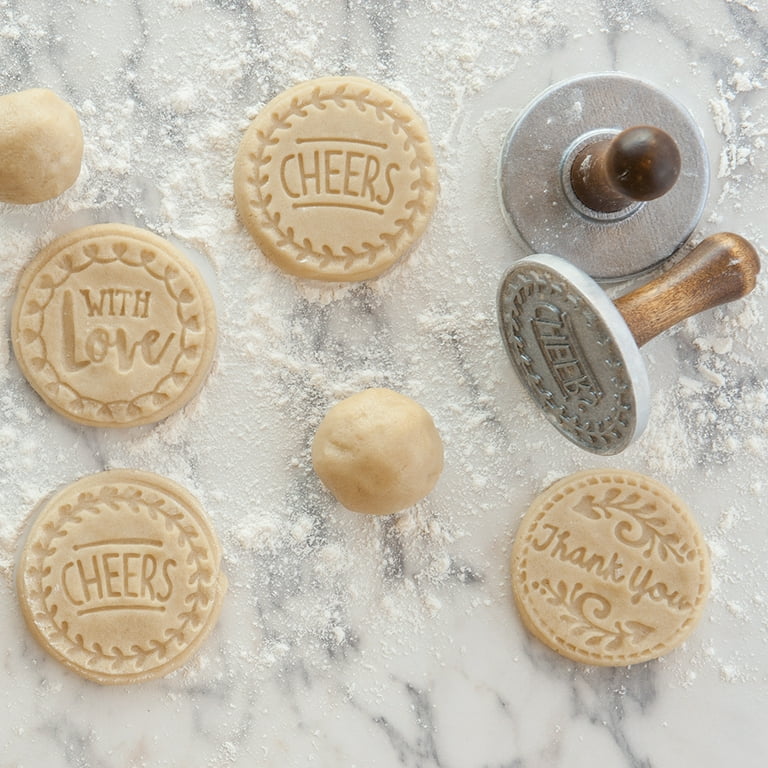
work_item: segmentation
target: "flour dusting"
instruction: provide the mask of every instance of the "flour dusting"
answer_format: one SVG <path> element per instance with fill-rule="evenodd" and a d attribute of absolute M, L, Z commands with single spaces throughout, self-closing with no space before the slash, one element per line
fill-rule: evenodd
<path fill-rule="evenodd" d="M 497 327 L 496 290 L 503 271 L 527 249 L 505 223 L 498 201 L 496 171 L 503 138 L 522 108 L 551 82 L 585 72 L 620 68 L 681 91 L 704 119 L 715 178 L 706 213 L 694 241 L 723 228 L 738 231 L 764 251 L 768 74 L 762 49 L 743 16 L 762 13 L 756 2 L 720 2 L 705 34 L 690 37 L 690 16 L 672 3 L 531 0 L 485 3 L 352 1 L 60 3 L 0 1 L 0 92 L 46 84 L 75 106 L 84 126 L 85 154 L 81 177 L 61 198 L 25 210 L 1 204 L 0 332 L 8 340 L 10 311 L 20 270 L 46 242 L 76 226 L 112 220 L 145 227 L 177 243 L 201 269 L 214 295 L 221 327 L 215 365 L 200 395 L 181 412 L 152 427 L 112 431 L 78 428 L 51 414 L 22 378 L 7 342 L 0 350 L 0 624 L 9 627 L 5 675 L 23 700 L 5 732 L 36 733 L 44 746 L 98 765 L 143 764 L 276 765 L 332 759 L 319 745 L 339 705 L 375 730 L 383 756 L 410 766 L 470 765 L 429 739 L 469 727 L 459 704 L 471 686 L 472 705 L 491 732 L 514 740 L 522 761 L 556 764 L 588 730 L 559 734 L 568 716 L 597 729 L 593 752 L 627 764 L 651 764 L 641 749 L 626 757 L 636 735 L 620 721 L 634 707 L 650 723 L 659 679 L 693 690 L 711 676 L 738 692 L 765 678 L 765 665 L 753 650 L 768 647 L 767 569 L 763 554 L 768 395 L 765 385 L 765 274 L 753 296 L 686 321 L 644 348 L 653 393 L 649 426 L 642 439 L 619 458 L 596 458 L 564 443 L 526 398 L 504 354 Z M 189 665 L 155 687 L 127 693 L 78 688 L 30 645 L 15 601 L 13 563 L 32 513 L 44 497 L 84 474 L 117 467 L 145 468 L 179 482 L 200 499 L 221 539 L 230 588 L 217 629 Z M 244 132 L 258 111 L 282 90 L 309 78 L 347 74 L 368 77 L 404 95 L 425 120 L 435 149 L 440 183 L 438 205 L 427 231 L 403 261 L 379 279 L 361 284 L 316 284 L 286 276 L 262 255 L 237 217 L 232 187 L 233 161 Z M 548 484 L 576 470 L 613 465 L 651 474 L 688 501 L 712 551 L 713 591 L 705 619 L 685 647 L 651 667 L 602 677 L 592 670 L 558 666 L 523 629 L 511 598 L 507 568 L 512 538 L 531 500 Z M 309 446 L 315 429 L 331 405 L 362 388 L 387 386 L 415 399 L 430 412 L 446 446 L 446 468 L 434 492 L 412 509 L 384 519 L 355 514 L 338 505 L 312 472 Z M 136 757 L 129 754 L 123 733 L 94 734 L 90 719 L 111 695 L 104 712 L 136 703 Z M 192 722 L 190 746 L 155 739 L 157 710 Z M 547 704 L 547 716 L 529 724 L 517 700 L 520 693 Z M 596 696 L 595 713 L 581 708 L 586 688 Z M 514 762 L 510 753 L 491 753 L 487 765 Z M 438 693 L 449 714 L 435 727 Z M 506 698 L 494 688 L 497 678 L 513 682 Z M 75 713 L 76 726 L 62 727 L 61 711 Z M 386 710 L 393 697 L 402 696 L 403 711 Z M 0 735 L 0 752 L 20 742 Z M 353 764 L 341 748 L 332 764 Z M 649 67 L 648 50 L 665 52 Z M 278 725 L 290 722 L 292 744 Z"/>

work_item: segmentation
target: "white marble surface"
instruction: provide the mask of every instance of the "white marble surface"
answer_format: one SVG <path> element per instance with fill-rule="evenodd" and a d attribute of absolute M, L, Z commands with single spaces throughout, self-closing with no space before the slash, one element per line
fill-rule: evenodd
<path fill-rule="evenodd" d="M 0 206 L 0 334 L 0 592 L 0 767 L 216 766 L 413 768 L 762 767 L 768 755 L 768 628 L 766 534 L 768 415 L 765 275 L 752 297 L 691 320 L 648 345 L 645 355 L 654 392 L 650 426 L 641 440 L 618 458 L 597 460 L 560 439 L 534 412 L 508 364 L 496 330 L 495 293 L 503 269 L 525 251 L 505 226 L 497 203 L 495 171 L 500 142 L 520 108 L 552 82 L 588 71 L 619 70 L 646 78 L 684 102 L 702 128 L 713 167 L 713 187 L 696 238 L 727 228 L 750 237 L 762 250 L 768 202 L 768 7 L 763 0 L 518 0 L 480 4 L 442 0 L 132 0 L 0 0 L 0 92 L 47 85 L 73 104 L 81 116 L 87 147 L 78 183 L 56 201 L 29 207 Z M 200 653 L 183 669 L 156 683 L 109 689 L 82 680 L 45 655 L 24 627 L 13 587 L 13 561 L 34 507 L 47 494 L 87 472 L 122 466 L 152 469 L 183 483 L 203 501 L 221 537 L 230 588 L 219 624 Z M 76 427 L 48 411 L 19 374 L 8 343 L 8 315 L 19 270 L 46 241 L 77 225 L 110 219 L 139 224 L 171 238 L 195 254 L 217 296 L 221 329 L 216 365 L 201 395 L 186 410 L 153 427 L 122 432 Z M 376 281 L 356 286 L 318 286 L 283 275 L 263 258 L 236 219 L 231 186 L 232 160 L 249 117 L 284 87 L 311 77 L 348 73 L 371 77 L 408 95 L 429 124 L 440 166 L 441 202 L 424 238 L 404 262 Z M 715 583 L 704 618 L 687 644 L 661 660 L 625 669 L 589 669 L 556 656 L 525 633 L 513 604 L 506 566 L 518 520 L 539 489 L 560 476 L 591 466 L 620 466 L 651 474 L 674 488 L 693 508 L 712 550 Z M 371 384 L 391 386 L 419 400 L 433 415 L 446 443 L 446 469 L 435 491 L 413 510 L 385 520 L 354 515 L 335 504 L 310 470 L 308 448 L 314 428 L 331 402 Z"/>

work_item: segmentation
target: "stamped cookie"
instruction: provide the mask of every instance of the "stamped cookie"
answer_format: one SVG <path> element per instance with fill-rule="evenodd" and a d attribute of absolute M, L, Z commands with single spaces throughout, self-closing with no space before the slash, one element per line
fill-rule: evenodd
<path fill-rule="evenodd" d="M 295 275 L 329 281 L 355 281 L 377 276 L 396 262 L 423 232 L 436 200 L 436 170 L 430 141 L 423 121 L 400 96 L 369 80 L 353 77 L 328 77 L 299 84 L 276 97 L 259 113 L 244 136 L 235 162 L 234 189 L 240 215 L 262 251 L 284 270 Z"/>
<path fill-rule="evenodd" d="M 216 319 L 212 299 L 199 273 L 183 253 L 163 239 L 147 231 L 120 224 L 101 224 L 78 229 L 55 240 L 40 252 L 22 275 L 13 312 L 12 338 L 15 355 L 26 378 L 50 407 L 78 423 L 104 427 L 128 427 L 159 421 L 185 404 L 199 389 L 211 365 L 216 339 Z"/>
<path fill-rule="evenodd" d="M 17 572 L 18 593 L 26 623 L 42 646 L 58 660 L 87 679 L 104 684 L 131 683 L 161 677 L 182 665 L 200 645 L 217 619 L 227 580 L 220 570 L 220 548 L 207 517 L 196 500 L 179 485 L 154 474 L 130 470 L 114 470 L 82 478 L 53 496 L 43 507 L 32 526 L 23 549 Z"/>
<path fill-rule="evenodd" d="M 512 580 L 515 597 L 524 623 L 534 635 L 563 656 L 582 663 L 607 666 L 623 666 L 654 659 L 675 648 L 687 638 L 701 616 L 709 588 L 709 556 L 701 532 L 685 504 L 667 488 L 649 477 L 628 471 L 596 470 L 580 472 L 557 482 L 536 498 L 521 524 L 514 543 L 512 557 Z"/>

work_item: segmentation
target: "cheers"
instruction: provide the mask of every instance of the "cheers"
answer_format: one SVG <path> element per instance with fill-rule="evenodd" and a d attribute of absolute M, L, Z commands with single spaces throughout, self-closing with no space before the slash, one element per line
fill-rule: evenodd
<path fill-rule="evenodd" d="M 294 201 L 293 208 L 326 206 L 355 208 L 383 214 L 383 209 L 393 198 L 395 191 L 395 177 L 401 166 L 393 162 L 385 163 L 380 156 L 381 151 L 387 148 L 386 144 L 360 140 L 336 138 L 298 139 L 299 151 L 284 156 L 280 164 L 280 181 L 285 194 Z M 310 145 L 301 149 L 302 144 Z"/>
<path fill-rule="evenodd" d="M 115 359 L 119 372 L 132 371 L 138 353 L 145 364 L 151 366 L 159 365 L 177 334 L 169 333 L 163 341 L 160 332 L 155 329 L 146 330 L 138 339 L 130 339 L 127 328 L 97 326 L 85 334 L 77 327 L 74 298 L 70 291 L 65 291 L 62 297 L 62 312 L 61 321 L 64 367 L 70 373 L 79 371 L 95 363 L 102 363 L 111 355 Z M 94 301 L 87 290 L 80 292 L 84 299 L 87 316 L 147 318 L 149 305 L 149 292 L 108 289 L 101 289 L 99 304 Z M 132 308 L 128 300 L 131 296 L 135 299 Z"/>
<path fill-rule="evenodd" d="M 60 581 L 64 593 L 71 604 L 77 607 L 79 615 L 110 610 L 162 610 L 172 594 L 174 586 L 171 575 L 177 563 L 174 559 L 162 557 L 160 552 L 140 551 L 149 547 L 162 547 L 158 542 L 114 539 L 109 541 L 96 542 L 84 546 L 95 549 L 93 553 L 71 559 L 62 567 Z"/>

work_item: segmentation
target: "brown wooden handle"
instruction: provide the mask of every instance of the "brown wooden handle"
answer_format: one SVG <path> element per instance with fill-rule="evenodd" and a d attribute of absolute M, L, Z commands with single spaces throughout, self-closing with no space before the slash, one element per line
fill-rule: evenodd
<path fill-rule="evenodd" d="M 720 233 L 706 238 L 682 260 L 666 273 L 615 301 L 617 307 L 627 323 L 637 343 L 641 346 L 663 331 L 700 312 L 745 296 L 754 288 L 760 267 L 759 257 L 754 247 L 746 239 L 731 233 Z"/>
<path fill-rule="evenodd" d="M 667 193 L 674 185 L 680 173 L 681 161 L 679 150 L 673 138 L 660 129 L 649 126 L 636 126 L 626 130 L 611 139 L 604 139 L 587 146 L 578 153 L 571 167 L 570 177 L 573 191 L 582 203 L 592 210 L 607 213 L 619 211 L 635 202 L 653 200 Z"/>

